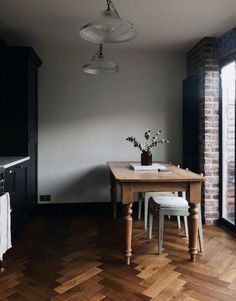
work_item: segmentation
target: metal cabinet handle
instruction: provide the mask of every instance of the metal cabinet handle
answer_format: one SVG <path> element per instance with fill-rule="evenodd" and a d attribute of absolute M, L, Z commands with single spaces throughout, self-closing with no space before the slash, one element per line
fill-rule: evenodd
<path fill-rule="evenodd" d="M 16 165 L 15 168 L 19 168 L 22 169 L 23 167 L 23 165 Z"/>

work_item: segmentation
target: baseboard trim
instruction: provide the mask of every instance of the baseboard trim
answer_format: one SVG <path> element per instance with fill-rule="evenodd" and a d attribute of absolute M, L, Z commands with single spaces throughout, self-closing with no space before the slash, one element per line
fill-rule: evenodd
<path fill-rule="evenodd" d="M 96 212 L 103 213 L 101 212 L 107 213 L 111 213 L 112 211 L 112 206 L 110 202 L 94 202 L 90 203 L 65 203 L 41 204 L 37 204 L 34 211 L 37 213 L 43 213 L 54 214 L 59 215 L 57 214 L 74 213 L 98 213 Z M 122 210 L 122 206 L 121 202 L 117 202 L 117 208 L 118 214 L 120 217 Z M 136 201 L 133 206 L 134 208 L 132 209 L 136 210 L 137 205 Z"/>

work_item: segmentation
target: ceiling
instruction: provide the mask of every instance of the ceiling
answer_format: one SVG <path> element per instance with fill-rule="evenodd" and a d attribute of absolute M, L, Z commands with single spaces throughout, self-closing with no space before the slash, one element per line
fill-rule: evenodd
<path fill-rule="evenodd" d="M 158 50 L 181 51 L 185 51 L 200 39 L 205 36 L 219 36 L 236 25 L 236 0 L 113 0 L 120 15 L 135 24 L 138 34 L 135 39 L 122 45 L 128 48 L 144 48 Z M 78 36 L 79 29 L 83 22 L 88 18 L 96 17 L 96 13 L 98 13 L 105 8 L 105 0 L 5 0 L 1 0 L 0 17 L 0 36 L 11 44 L 24 44 L 33 45 L 37 42 L 48 42 L 76 44 L 81 45 L 89 42 L 83 40 Z"/>

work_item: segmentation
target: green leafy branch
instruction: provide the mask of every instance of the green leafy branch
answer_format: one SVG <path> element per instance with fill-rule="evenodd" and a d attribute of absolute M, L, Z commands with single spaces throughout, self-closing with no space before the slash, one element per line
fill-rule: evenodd
<path fill-rule="evenodd" d="M 158 136 L 163 132 L 160 130 L 150 139 L 151 135 L 151 130 L 149 129 L 147 129 L 144 134 L 144 137 L 146 141 L 144 143 L 140 143 L 134 136 L 127 137 L 126 140 L 132 143 L 134 147 L 136 147 L 140 149 L 140 151 L 145 152 L 150 152 L 152 148 L 157 147 L 159 143 L 160 144 L 169 143 L 169 140 L 165 139 L 162 139 L 158 140 Z"/>

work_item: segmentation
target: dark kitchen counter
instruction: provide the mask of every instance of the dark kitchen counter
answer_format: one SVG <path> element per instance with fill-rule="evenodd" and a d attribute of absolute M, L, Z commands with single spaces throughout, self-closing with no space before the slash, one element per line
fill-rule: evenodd
<path fill-rule="evenodd" d="M 0 156 L 0 171 L 3 167 L 5 169 L 16 165 L 24 162 L 30 160 L 30 159 L 29 155 L 28 157 L 10 157 Z"/>

